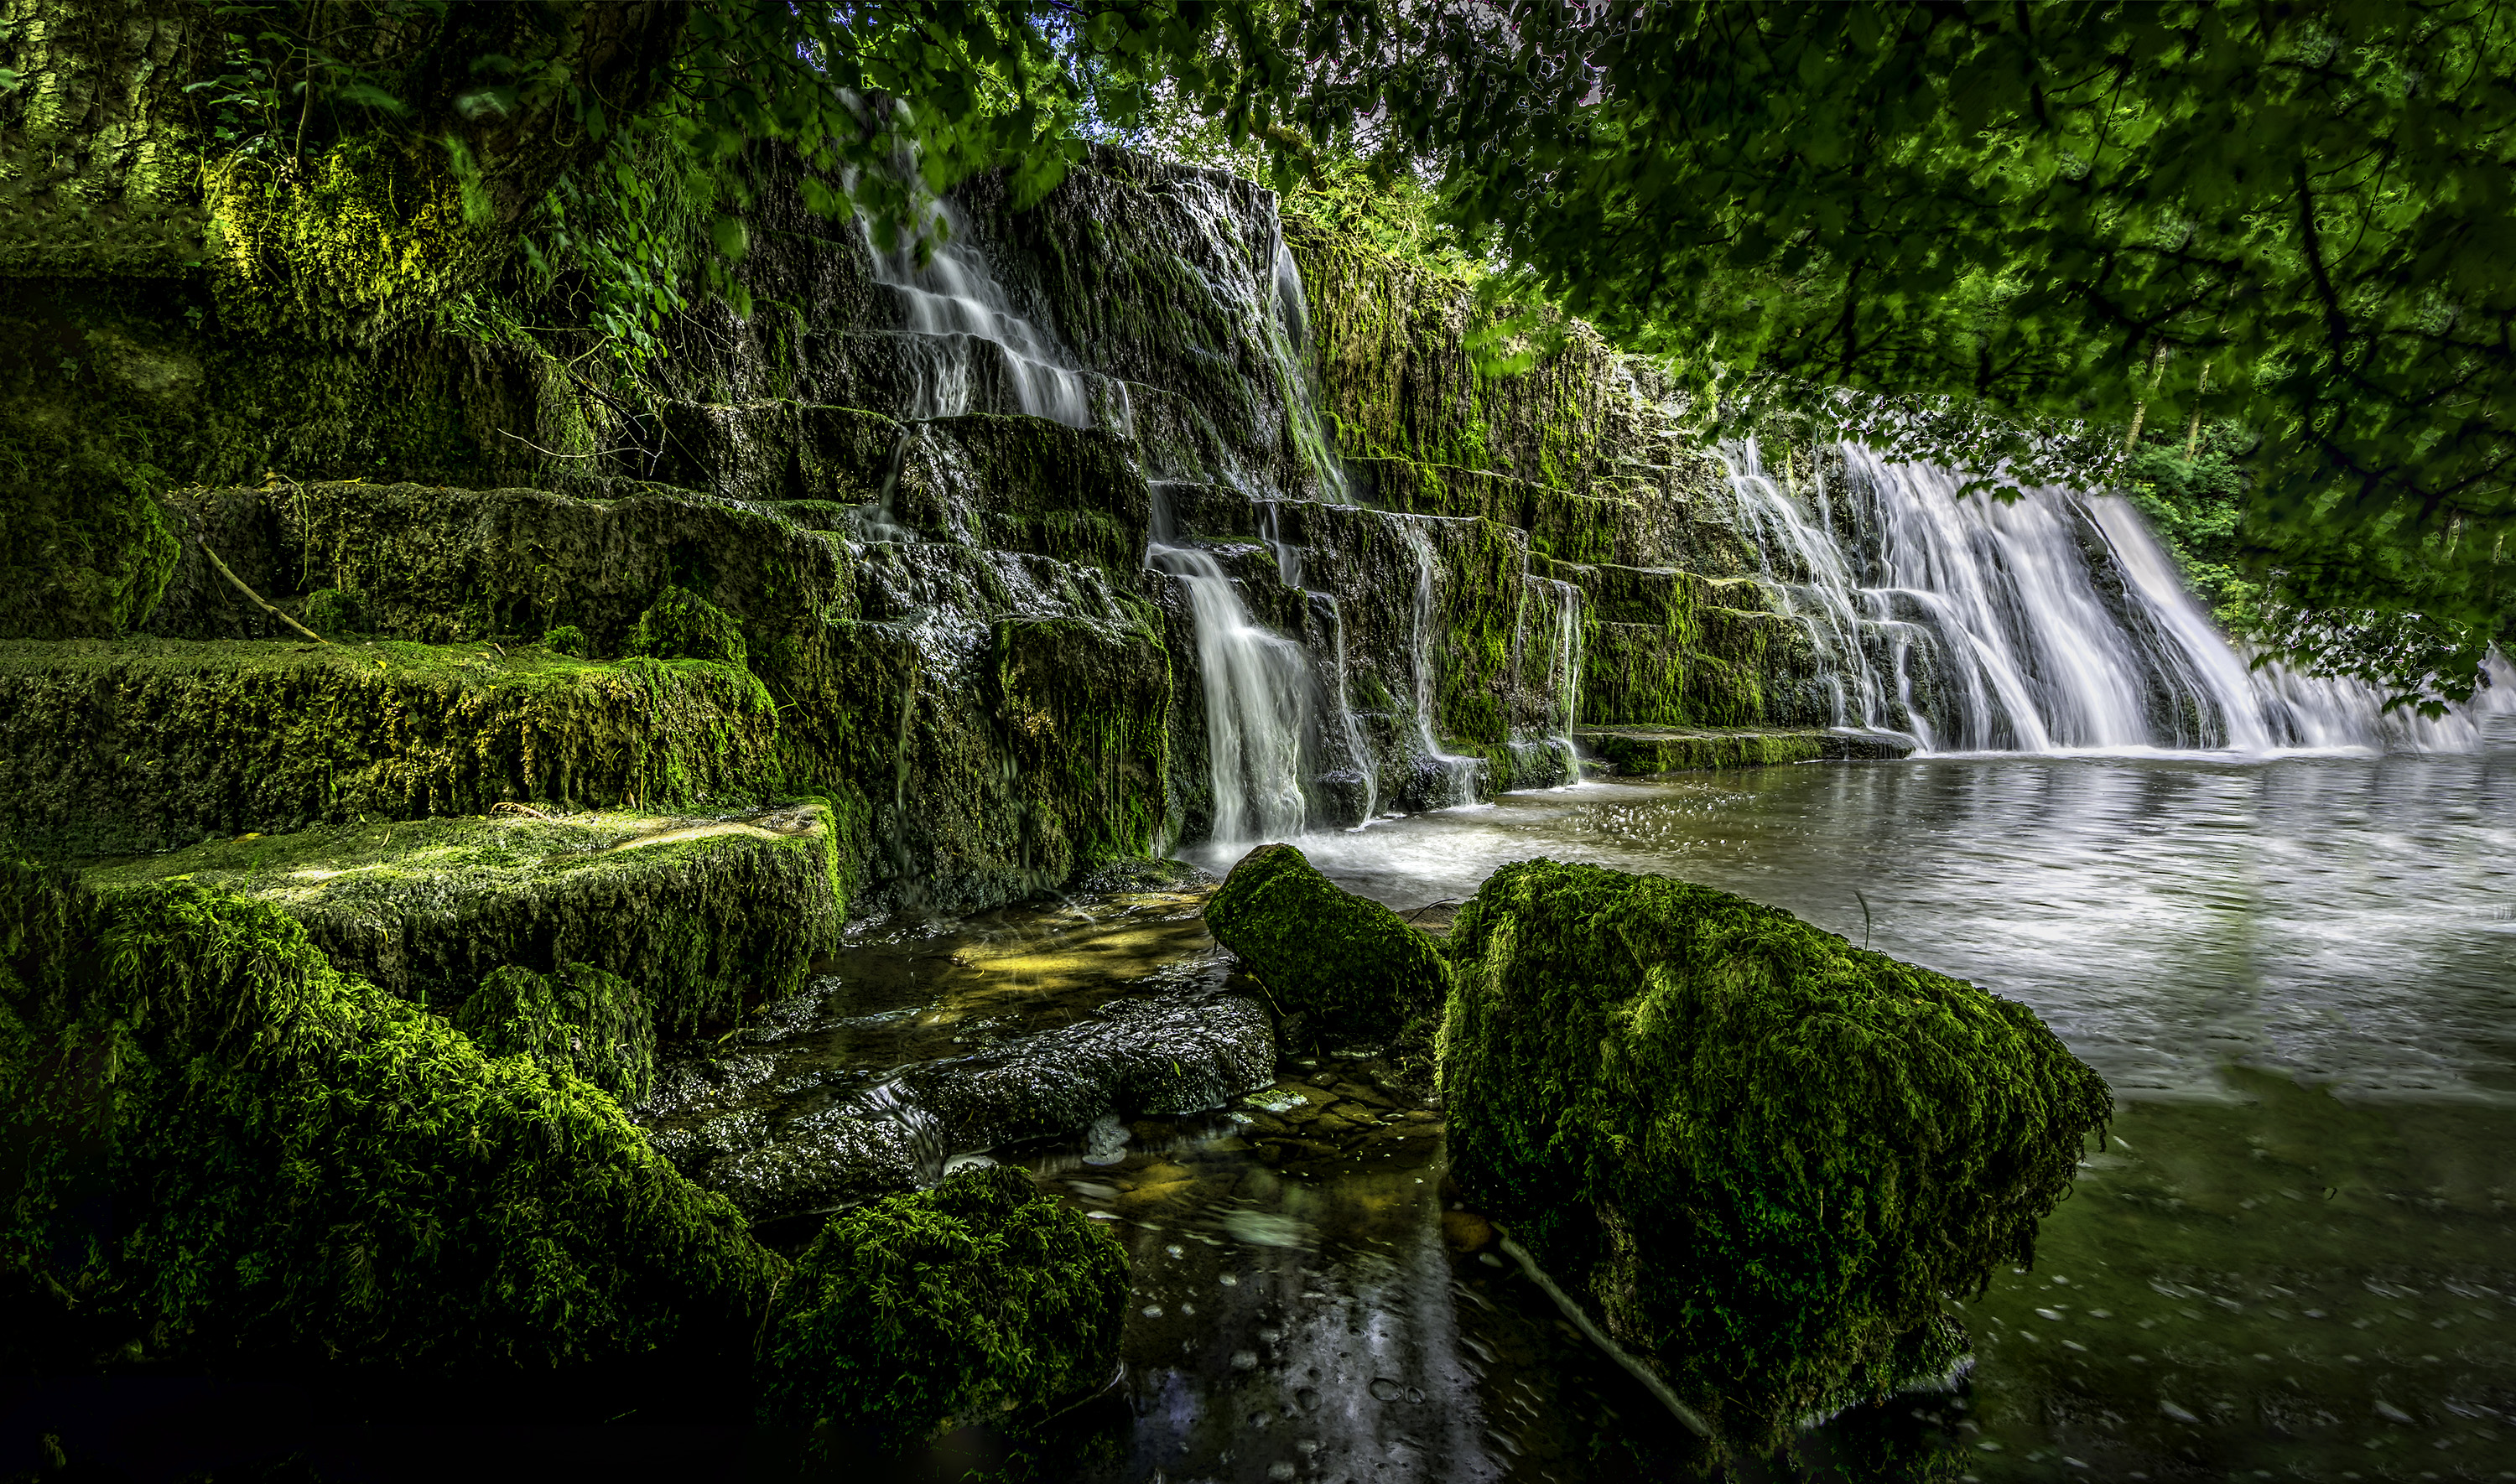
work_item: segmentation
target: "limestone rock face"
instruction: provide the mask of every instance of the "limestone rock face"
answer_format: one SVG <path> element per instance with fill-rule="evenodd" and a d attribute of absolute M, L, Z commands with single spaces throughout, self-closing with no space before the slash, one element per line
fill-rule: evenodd
<path fill-rule="evenodd" d="M 960 1421 L 1023 1421 L 1025 1412 L 1110 1380 L 1115 1365 L 1129 1273 L 1124 1250 L 1091 1222 L 1038 1191 L 1024 1169 L 996 1166 L 962 1171 L 931 1190 L 889 1198 L 834 1216 L 807 1251 L 777 1298 L 761 1345 L 762 1420 L 817 1426 L 825 1452 L 841 1458 L 860 1440 L 898 1450 L 916 1444 Z"/>
<path fill-rule="evenodd" d="M 1499 870 L 1458 915 L 1447 945 L 1455 977 L 1441 1041 L 1454 1174 L 1614 1336 L 1708 1416 L 1726 1447 L 1749 1454 L 1774 1444 L 1793 1420 L 1950 1369 L 1965 1346 L 1944 1300 L 1979 1291 L 1998 1263 L 2030 1261 L 2037 1221 L 2066 1192 L 2085 1137 L 2110 1116 L 2109 1089 L 2026 1008 L 1953 979 L 1855 947 L 1782 911 L 1681 881 L 1535 859 Z"/>
<path fill-rule="evenodd" d="M 1304 1036 L 1313 1041 L 1388 1043 L 1438 1014 L 1447 981 L 1443 962 L 1428 938 L 1385 906 L 1336 887 L 1289 845 L 1274 844 L 1255 848 L 1235 867 L 1205 910 L 1209 928 L 1267 985 L 1280 1011 L 1305 1017 Z"/>

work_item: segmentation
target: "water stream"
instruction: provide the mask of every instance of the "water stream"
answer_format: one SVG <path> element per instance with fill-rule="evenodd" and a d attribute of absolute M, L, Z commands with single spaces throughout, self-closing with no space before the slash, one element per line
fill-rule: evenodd
<path fill-rule="evenodd" d="M 914 385 L 907 413 L 910 420 L 953 416 L 975 410 L 1017 410 L 1079 428 L 1093 425 L 1091 386 L 1045 325 L 1020 311 L 987 264 L 985 251 L 957 207 L 941 199 L 928 206 L 933 218 L 923 235 L 934 244 L 924 264 L 909 233 L 900 248 L 884 253 L 864 227 L 873 282 L 891 290 L 896 302 L 897 330 Z M 988 394 L 1000 386 L 1002 398 Z"/>
<path fill-rule="evenodd" d="M 2383 709 L 2383 697 L 2361 681 L 2303 677 L 2278 665 L 2254 666 L 2209 622 L 2142 517 L 2118 496 L 2038 487 L 2006 504 L 1979 494 L 1958 498 L 1961 474 L 1933 465 L 1888 463 L 1861 444 L 1842 445 L 1845 478 L 1787 489 L 1767 472 L 1752 441 L 1722 450 L 1732 489 L 1767 582 L 1817 641 L 1839 725 L 1905 733 L 1936 753 L 2186 752 L 2359 749 L 2465 750 L 2476 744 L 2476 720 L 2462 709 L 2436 720 Z"/>

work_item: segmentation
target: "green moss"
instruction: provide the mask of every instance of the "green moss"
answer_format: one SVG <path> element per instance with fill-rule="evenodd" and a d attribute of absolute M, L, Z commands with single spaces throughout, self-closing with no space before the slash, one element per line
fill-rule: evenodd
<path fill-rule="evenodd" d="M 1614 772 L 1625 775 L 1649 775 L 1676 771 L 1784 764 L 1828 757 L 1826 734 L 1811 731 L 1700 730 L 1688 732 L 1594 731 L 1579 733 L 1576 739 L 1593 751 Z"/>
<path fill-rule="evenodd" d="M 308 627 L 328 638 L 349 634 L 369 632 L 362 602 L 356 593 L 326 587 L 308 594 L 304 602 L 304 620 Z"/>
<path fill-rule="evenodd" d="M 546 630 L 541 640 L 542 646 L 555 654 L 572 658 L 586 658 L 589 653 L 589 642 L 583 631 L 575 625 L 564 625 Z"/>
<path fill-rule="evenodd" d="M 837 893 L 828 815 L 808 804 L 728 820 L 605 812 L 544 820 L 526 814 L 351 825 L 215 843 L 86 872 L 91 887 L 111 894 L 176 880 L 194 881 L 273 904 L 300 922 L 335 964 L 398 995 L 444 1010 L 466 1002 L 479 982 L 506 965 L 558 975 L 578 963 L 627 978 L 660 1026 L 678 1034 L 731 1023 L 749 1007 L 799 988 L 811 960 L 836 947 L 847 899 Z"/>
<path fill-rule="evenodd" d="M 2068 1189 L 2083 1141 L 2110 1114 L 2108 1088 L 2023 1006 L 1847 943 L 1778 910 L 1684 882 L 1538 860 L 1499 870 L 1458 915 L 1447 946 L 1455 979 L 1441 1037 L 1453 1170 L 1623 1345 L 1646 1358 L 1705 1413 L 1732 1451 L 1760 1454 L 1795 1420 L 1949 1366 L 1963 1343 L 1944 1301 L 1979 1291 L 1998 1264 L 2031 1262 L 2036 1222 Z"/>
<path fill-rule="evenodd" d="M 652 1075 L 655 1038 L 654 1012 L 649 998 L 620 976 L 586 964 L 564 964 L 548 974 L 510 965 L 495 970 L 450 1015 L 453 1026 L 469 1035 L 491 1059 L 521 1054 L 599 1089 L 628 1106 L 645 1099 Z"/>
<path fill-rule="evenodd" d="M 1067 620 L 1006 619 L 992 628 L 990 678 L 1003 753 L 1013 763 L 1016 821 L 994 820 L 995 830 L 1018 827 L 1020 865 L 1055 883 L 1111 860 L 1154 854 L 1161 845 L 1166 815 L 1172 691 L 1171 665 L 1152 613 L 1138 604 L 1136 627 L 1121 629 Z"/>
<path fill-rule="evenodd" d="M 774 786 L 776 708 L 752 676 L 713 662 L 640 659 L 597 666 L 547 653 L 382 642 L 355 645 L 132 640 L 0 644 L 0 834 L 50 851 L 96 854 L 190 845 L 208 836 L 297 829 L 313 822 L 485 813 L 501 803 L 646 807 L 744 803 Z"/>
<path fill-rule="evenodd" d="M 1344 891 L 1328 881 L 1291 845 L 1259 845 L 1237 864 L 1205 907 L 1207 926 L 1268 988 L 1280 1012 L 1305 1016 L 1304 1040 L 1332 1045 L 1390 1042 L 1438 1012 L 1447 982 L 1445 965 L 1429 939 L 1382 904 Z"/>
<path fill-rule="evenodd" d="M 712 661 L 737 668 L 748 668 L 747 650 L 738 625 L 723 610 L 694 594 L 677 586 L 666 588 L 641 616 L 628 640 L 628 653 L 666 659 L 692 659 Z"/>
<path fill-rule="evenodd" d="M 609 1095 L 523 1055 L 494 1059 L 441 1019 L 336 969 L 278 907 L 179 881 L 101 898 L 64 876 L 0 864 L 0 993 L 15 1043 L 0 1059 L 0 1249 L 12 1295 L 51 1294 L 51 1312 L 0 1315 L 0 1326 L 64 1327 L 83 1341 L 75 1362 L 113 1345 L 129 1356 L 199 1359 L 243 1349 L 353 1365 L 544 1367 L 684 1344 L 739 1347 L 785 1269 L 722 1198 L 692 1186 L 651 1151 Z"/>
<path fill-rule="evenodd" d="M 208 250 L 222 311 L 231 326 L 253 331 L 288 328 L 366 343 L 397 327 L 437 319 L 456 297 L 486 280 L 511 246 L 503 234 L 471 221 L 440 145 L 362 137 L 343 141 L 303 165 L 276 153 L 230 156 L 209 165 L 203 181 L 212 223 Z"/>
<path fill-rule="evenodd" d="M 1106 1382 L 1115 1367 L 1129 1271 L 1124 1250 L 1092 1223 L 1038 1191 L 1021 1167 L 996 1166 L 963 1171 L 931 1190 L 882 1200 L 831 1217 L 778 1296 L 761 1342 L 761 1416 L 765 1422 L 811 1424 L 825 1455 L 844 1458 L 851 1433 L 902 1451 L 962 1421 L 1019 1422 L 1054 1400 Z"/>

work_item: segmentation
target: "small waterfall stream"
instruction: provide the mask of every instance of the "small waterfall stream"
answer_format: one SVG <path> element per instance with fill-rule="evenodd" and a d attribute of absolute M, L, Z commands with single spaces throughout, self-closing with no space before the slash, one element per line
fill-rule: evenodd
<path fill-rule="evenodd" d="M 1092 389 L 1046 329 L 1016 309 L 962 215 L 948 202 L 937 201 L 931 209 L 942 240 L 920 266 L 913 241 L 888 253 L 879 249 L 866 227 L 866 244 L 872 258 L 872 281 L 895 291 L 900 334 L 914 386 L 909 416 L 914 419 L 953 416 L 987 406 L 985 378 L 998 377 L 1018 410 L 1080 428 L 1094 424 Z"/>
<path fill-rule="evenodd" d="M 1194 608 L 1214 812 L 1212 838 L 1219 843 L 1279 838 L 1302 832 L 1308 821 L 1306 740 L 1314 725 L 1313 682 L 1301 645 L 1257 624 L 1214 556 L 1193 548 L 1155 545 L 1149 554 L 1149 564 L 1181 580 Z"/>

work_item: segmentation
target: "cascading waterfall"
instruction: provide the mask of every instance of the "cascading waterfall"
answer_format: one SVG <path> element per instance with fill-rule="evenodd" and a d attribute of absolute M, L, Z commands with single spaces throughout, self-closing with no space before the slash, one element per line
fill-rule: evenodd
<path fill-rule="evenodd" d="M 1392 521 L 1413 559 L 1416 572 L 1410 640 L 1410 666 L 1413 684 L 1414 721 L 1420 750 L 1417 767 L 1426 782 L 1420 805 L 1427 808 L 1450 807 L 1473 803 L 1481 760 L 1448 755 L 1440 748 L 1434 726 L 1436 692 L 1433 651 L 1437 569 L 1434 549 L 1419 517 L 1396 516 Z"/>
<path fill-rule="evenodd" d="M 1080 428 L 1094 423 L 1092 391 L 1084 373 L 1073 368 L 1046 330 L 1016 310 L 959 212 L 946 201 L 933 202 L 926 235 L 943 237 L 925 264 L 918 263 L 913 240 L 889 253 L 881 251 L 865 227 L 873 281 L 897 291 L 900 336 L 914 385 L 909 414 L 912 419 L 953 416 L 973 410 L 983 376 L 998 374 L 1021 411 Z"/>
<path fill-rule="evenodd" d="M 1577 763 L 1571 736 L 1577 724 L 1581 656 L 1580 643 L 1581 594 L 1572 583 L 1554 579 L 1537 579 L 1555 592 L 1557 602 L 1557 626 L 1554 684 L 1562 699 L 1560 725 L 1555 739 L 1572 764 L 1571 776 L 1578 778 Z"/>
<path fill-rule="evenodd" d="M 1305 283 L 1279 227 L 1276 234 L 1273 276 L 1275 332 L 1271 344 L 1285 390 L 1290 430 L 1302 455 L 1319 479 L 1322 497 L 1342 504 L 1352 501 L 1342 466 L 1323 430 L 1317 412 L 1309 369 L 1310 337 Z"/>
<path fill-rule="evenodd" d="M 2207 618 L 2138 514 L 2118 497 L 2040 487 L 2008 504 L 1976 495 L 1957 498 L 1958 474 L 1930 465 L 1890 464 L 1861 444 L 1844 445 L 1848 489 L 1787 492 L 1766 473 L 1752 441 L 1722 450 L 1741 518 L 1782 607 L 1806 625 L 1826 667 L 1838 725 L 1908 733 L 1927 751 L 2041 753 L 2150 750 L 2266 752 L 2288 749 L 2472 747 L 2480 723 L 2461 708 L 2437 721 L 2384 710 L 2375 690 L 2358 682 L 2309 679 L 2275 666 L 2251 667 Z"/>
<path fill-rule="evenodd" d="M 1193 605 L 1214 804 L 1213 841 L 1225 844 L 1299 834 L 1309 818 L 1309 801 L 1304 787 L 1306 741 L 1313 724 L 1312 680 L 1301 646 L 1256 623 L 1214 556 L 1193 548 L 1156 546 L 1149 553 L 1149 564 L 1181 580 Z"/>

